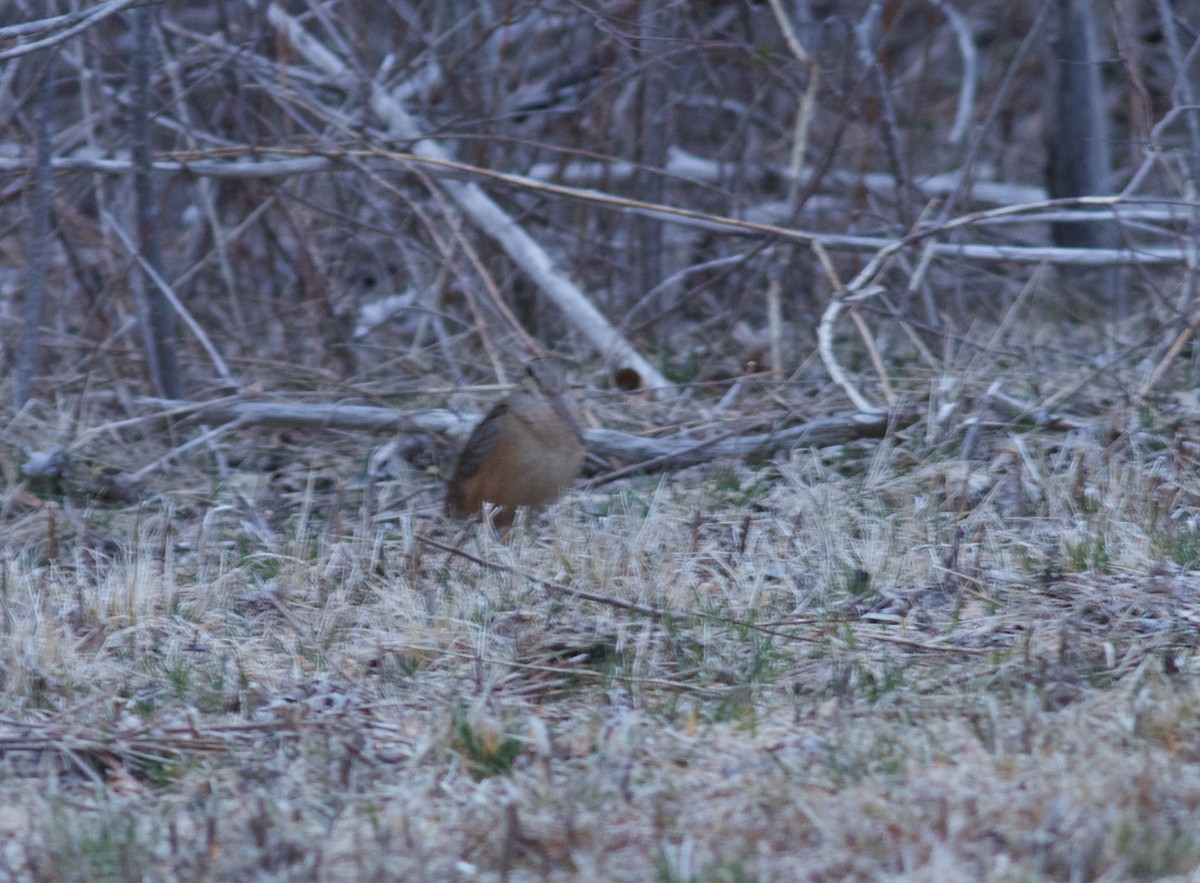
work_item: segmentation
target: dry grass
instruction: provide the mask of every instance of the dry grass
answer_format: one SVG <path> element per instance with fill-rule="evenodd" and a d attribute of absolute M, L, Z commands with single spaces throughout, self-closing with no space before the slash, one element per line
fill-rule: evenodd
<path fill-rule="evenodd" d="M 1193 677 L 1198 599 L 1195 469 L 1181 447 L 1189 414 L 1164 408 L 1117 435 L 1048 432 L 986 422 L 969 459 L 955 454 L 964 422 L 928 420 L 885 442 L 793 455 L 768 464 L 724 464 L 579 492 L 503 541 L 477 529 L 462 535 L 426 517 L 441 491 L 435 475 L 403 465 L 390 480 L 361 479 L 371 440 L 332 435 L 298 439 L 248 434 L 221 440 L 222 473 L 209 452 L 184 459 L 152 477 L 141 504 L 105 505 L 20 484 L 15 451 L 5 461 L 0 659 L 3 876 L 19 879 L 276 879 L 983 880 L 1184 878 L 1200 865 L 1200 702 Z M 84 458 L 126 469 L 162 454 L 161 438 L 97 433 Z M 9 439 L 52 437 L 66 416 L 27 411 L 9 427 Z M 663 620 L 561 594 L 553 585 L 682 614 Z M 955 396 L 989 419 L 979 394 L 993 375 L 958 377 Z M 427 532 L 501 568 L 478 565 L 420 542 Z"/>

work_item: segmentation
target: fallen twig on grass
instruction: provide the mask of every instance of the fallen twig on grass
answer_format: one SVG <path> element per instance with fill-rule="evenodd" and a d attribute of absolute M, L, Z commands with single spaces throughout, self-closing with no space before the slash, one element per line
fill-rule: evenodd
<path fill-rule="evenodd" d="M 838 621 L 802 618 L 759 623 L 695 610 L 673 611 L 640 604 L 611 596 L 574 588 L 530 573 L 514 566 L 481 558 L 455 546 L 418 534 L 414 538 L 419 542 L 487 569 L 517 576 L 555 593 L 648 616 L 657 621 L 669 620 L 675 622 L 702 620 L 755 631 L 787 640 L 799 640 L 816 643 L 822 639 L 818 636 L 807 636 L 781 629 L 814 626 L 819 634 L 827 626 Z M 987 656 L 992 650 L 924 642 L 889 634 L 873 628 L 863 632 L 862 637 L 922 651 L 944 653 L 956 653 L 977 656 Z M 861 628 L 861 623 L 856 623 L 856 628 Z"/>

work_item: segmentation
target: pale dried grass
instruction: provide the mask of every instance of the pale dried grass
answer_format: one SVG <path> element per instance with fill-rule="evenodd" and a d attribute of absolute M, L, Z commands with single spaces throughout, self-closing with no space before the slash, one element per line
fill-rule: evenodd
<path fill-rule="evenodd" d="M 0 766 L 0 867 L 13 879 L 368 879 L 957 880 L 1186 878 L 1200 863 L 1200 785 L 1194 652 L 1200 581 L 1194 571 L 1196 472 L 1167 429 L 1143 426 L 1110 443 L 1097 434 L 987 430 L 975 457 L 957 457 L 949 430 L 920 424 L 902 437 L 753 465 L 725 464 L 580 491 L 506 538 L 436 525 L 427 515 L 441 492 L 434 476 L 402 468 L 394 480 L 362 480 L 369 441 L 332 435 L 288 441 L 245 433 L 220 441 L 232 469 L 218 476 L 200 455 L 165 467 L 138 506 L 39 501 L 14 479 L 3 496 Z M 128 469 L 161 456 L 152 435 L 107 445 L 99 432 L 86 456 Z M 62 419 L 29 414 L 9 432 L 31 444 Z M 671 613 L 659 619 L 563 592 L 583 591 Z M 422 543 L 428 533 L 496 567 L 479 565 Z M 986 378 L 962 377 L 963 398 L 986 386 Z"/>

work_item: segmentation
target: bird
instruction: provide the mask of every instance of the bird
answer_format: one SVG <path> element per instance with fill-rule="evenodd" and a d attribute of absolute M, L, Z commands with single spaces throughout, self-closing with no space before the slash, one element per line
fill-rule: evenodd
<path fill-rule="evenodd" d="M 447 487 L 444 512 L 453 517 L 467 518 L 479 513 L 485 503 L 498 507 L 492 522 L 495 527 L 511 525 L 518 508 L 537 509 L 559 498 L 574 481 L 583 463 L 585 449 L 577 405 L 566 389 L 562 373 L 552 361 L 537 358 L 525 364 L 526 379 L 522 386 L 493 407 L 473 430 L 460 455 Z"/>

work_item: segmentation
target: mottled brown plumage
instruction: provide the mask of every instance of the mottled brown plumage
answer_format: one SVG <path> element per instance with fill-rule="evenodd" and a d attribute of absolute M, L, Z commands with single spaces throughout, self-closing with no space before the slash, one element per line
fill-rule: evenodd
<path fill-rule="evenodd" d="M 486 502 L 498 507 L 493 523 L 501 527 L 512 522 L 518 507 L 538 508 L 559 498 L 575 479 L 583 462 L 585 452 L 576 405 L 565 388 L 561 374 L 552 363 L 538 359 L 525 366 L 528 378 L 525 388 L 515 391 L 491 409 L 469 436 L 448 486 L 445 507 L 447 514 L 462 518 L 477 514 Z"/>

